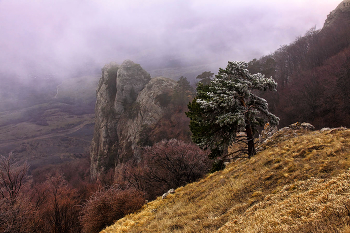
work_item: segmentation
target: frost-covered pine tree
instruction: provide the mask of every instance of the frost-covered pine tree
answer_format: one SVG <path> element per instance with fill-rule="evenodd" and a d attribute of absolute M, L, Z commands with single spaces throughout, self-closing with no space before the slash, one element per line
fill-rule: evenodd
<path fill-rule="evenodd" d="M 247 63 L 243 62 L 228 62 L 226 69 L 219 69 L 219 72 L 209 85 L 204 85 L 200 83 L 197 88 L 197 94 L 194 100 L 188 106 L 189 110 L 186 114 L 190 119 L 190 127 L 192 134 L 192 140 L 203 149 L 211 149 L 210 157 L 213 158 L 227 154 L 228 146 L 235 142 L 237 138 L 237 133 L 245 131 L 248 147 L 247 153 L 249 158 L 255 154 L 254 135 L 257 130 L 257 126 L 261 126 L 268 122 L 272 125 L 277 125 L 280 119 L 268 111 L 268 104 L 266 100 L 256 95 L 253 91 L 256 90 L 264 91 L 269 90 L 276 90 L 277 84 L 271 77 L 267 78 L 263 75 L 259 73 L 251 75 L 247 69 Z"/>

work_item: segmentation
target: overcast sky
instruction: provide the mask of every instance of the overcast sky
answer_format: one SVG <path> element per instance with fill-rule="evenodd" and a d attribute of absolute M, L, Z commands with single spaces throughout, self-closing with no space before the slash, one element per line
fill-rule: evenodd
<path fill-rule="evenodd" d="M 197 62 L 202 63 L 209 63 L 233 60 L 250 60 L 273 52 L 282 45 L 289 44 L 312 27 L 321 28 L 328 14 L 340 4 L 341 0 L 258 0 L 252 1 L 240 0 L 55 0 L 0 0 L 0 72 L 10 72 L 25 76 L 34 69 L 66 76 L 83 66 L 95 64 L 100 67 L 111 61 L 121 62 L 128 58 L 138 63 L 147 62 L 160 62 L 174 57 L 184 64 Z"/>

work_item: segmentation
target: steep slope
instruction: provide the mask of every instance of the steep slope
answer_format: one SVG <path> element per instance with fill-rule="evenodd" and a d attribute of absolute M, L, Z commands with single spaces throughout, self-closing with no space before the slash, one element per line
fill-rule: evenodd
<path fill-rule="evenodd" d="M 280 126 L 286 126 L 296 121 L 305 122 L 309 122 L 319 129 L 323 127 L 329 127 L 350 126 L 350 95 L 349 91 L 350 85 L 350 4 L 350 0 L 343 0 L 336 9 L 329 14 L 325 23 L 324 27 L 320 30 L 311 29 L 302 37 L 297 38 L 294 42 L 289 45 L 283 46 L 274 53 L 249 63 L 249 70 L 253 73 L 259 72 L 272 77 L 277 81 L 278 85 L 277 92 L 272 94 L 261 94 L 269 103 L 270 110 L 281 119 Z"/>
<path fill-rule="evenodd" d="M 103 233 L 120 232 L 317 232 L 340 232 L 346 229 L 350 222 L 349 212 L 350 206 L 349 170 L 350 166 L 350 130 L 343 128 L 309 132 L 301 130 L 290 131 L 286 134 L 280 131 L 265 145 L 266 149 L 250 159 L 240 159 L 228 165 L 225 170 L 212 174 L 197 182 L 178 188 L 175 193 L 146 204 L 139 212 L 129 215 L 102 231 Z"/>
<path fill-rule="evenodd" d="M 333 26 L 333 24 L 340 20 L 349 20 L 350 4 L 350 0 L 344 0 L 337 6 L 338 7 L 334 10 L 328 15 L 324 25 L 324 28 L 331 27 Z"/>

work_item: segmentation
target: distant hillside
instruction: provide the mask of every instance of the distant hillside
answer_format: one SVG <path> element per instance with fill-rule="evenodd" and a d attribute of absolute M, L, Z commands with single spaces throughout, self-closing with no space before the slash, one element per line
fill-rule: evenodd
<path fill-rule="evenodd" d="M 70 160 L 76 157 L 87 156 L 93 134 L 94 120 L 94 110 L 96 98 L 95 94 L 98 81 L 98 75 L 91 75 L 68 78 L 60 81 L 50 76 L 34 77 L 23 79 L 6 76 L 0 76 L 1 85 L 0 90 L 0 155 L 6 156 L 13 151 L 13 157 L 20 160 L 27 160 L 30 165 L 30 171 L 42 166 L 49 164 L 59 164 Z"/>
<path fill-rule="evenodd" d="M 113 225 L 102 231 L 103 233 L 130 232 L 292 232 L 349 232 L 350 217 L 350 175 L 349 171 L 350 165 L 349 157 L 350 153 L 350 130 L 343 128 L 329 130 L 308 132 L 301 130 L 282 129 L 263 145 L 265 149 L 250 159 L 240 159 L 228 165 L 225 170 L 212 174 L 197 182 L 178 188 L 174 194 L 169 194 L 164 200 L 160 197 L 156 200 L 147 204 L 138 212 L 122 218 Z"/>
<path fill-rule="evenodd" d="M 268 99 L 270 110 L 275 114 L 281 118 L 280 126 L 285 126 L 297 121 L 304 121 L 312 123 L 316 128 L 346 126 L 350 126 L 350 31 L 350 1 L 344 0 L 333 12 L 329 14 L 325 24 L 322 30 L 311 29 L 302 37 L 296 39 L 292 44 L 282 47 L 274 53 L 249 63 L 249 70 L 254 73 L 260 72 L 268 76 L 272 76 L 278 83 L 278 91 L 275 93 L 264 94 L 264 98 Z"/>

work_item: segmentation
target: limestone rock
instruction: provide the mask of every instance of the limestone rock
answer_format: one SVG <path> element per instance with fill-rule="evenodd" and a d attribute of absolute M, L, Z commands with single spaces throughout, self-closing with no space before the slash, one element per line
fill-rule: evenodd
<path fill-rule="evenodd" d="M 278 142 L 281 142 L 304 134 L 315 129 L 315 127 L 309 123 L 303 123 L 297 122 L 292 124 L 287 127 L 282 128 L 278 130 L 276 128 L 271 130 L 271 132 L 267 138 L 267 139 L 263 138 L 264 140 L 259 141 L 260 145 L 260 149 L 265 149 L 269 147 L 277 145 Z M 269 131 L 269 126 L 265 126 L 265 130 Z"/>
<path fill-rule="evenodd" d="M 114 167 L 118 164 L 139 156 L 138 142 L 140 138 L 140 133 L 144 125 L 151 125 L 156 123 L 166 113 L 166 108 L 159 103 L 157 96 L 170 92 L 176 85 L 175 81 L 165 78 L 152 78 L 140 65 L 128 60 L 119 65 L 112 63 L 105 65 L 102 70 L 102 76 L 99 82 L 96 94 L 95 119 L 95 125 L 94 136 L 92 141 L 90 154 L 91 160 L 91 177 L 96 178 L 103 172 L 110 168 Z"/>
<path fill-rule="evenodd" d="M 305 123 L 301 123 L 301 128 L 308 130 L 315 130 L 315 128 L 312 124 L 304 122 Z"/>
<path fill-rule="evenodd" d="M 315 128 L 312 124 L 304 122 L 303 123 L 297 122 L 295 123 L 294 123 L 290 125 L 289 124 L 289 128 L 290 128 L 294 130 L 302 129 L 309 130 L 315 130 Z"/>
<path fill-rule="evenodd" d="M 144 70 L 142 68 L 139 64 L 136 64 L 129 60 L 125 60 L 118 71 L 116 85 L 116 96 L 114 105 L 117 115 L 119 115 L 123 113 L 125 109 L 125 106 L 132 104 L 136 99 L 139 92 L 143 89 L 150 79 L 150 75 Z"/>
<path fill-rule="evenodd" d="M 138 145 L 140 138 L 140 133 L 145 125 L 152 125 L 158 122 L 163 116 L 166 112 L 166 107 L 162 107 L 160 103 L 157 101 L 157 97 L 165 93 L 170 92 L 176 85 L 175 81 L 167 78 L 160 77 L 156 78 L 152 78 L 148 84 L 145 87 L 139 94 L 136 100 L 135 104 L 137 107 L 138 111 L 134 113 L 133 117 L 125 115 L 120 124 L 124 126 L 119 128 L 118 135 L 120 135 L 119 144 L 120 142 L 119 150 L 120 162 L 126 161 L 131 156 L 138 158 L 140 155 L 140 149 Z M 130 151 L 132 151 L 132 155 L 130 155 Z"/>
<path fill-rule="evenodd" d="M 350 0 L 344 0 L 337 6 L 338 7 L 334 10 L 328 15 L 324 25 L 324 28 L 327 28 L 335 23 L 336 21 L 341 20 L 349 20 L 350 6 Z"/>
<path fill-rule="evenodd" d="M 174 189 L 170 189 L 170 190 L 162 195 L 162 199 L 164 199 L 170 194 L 174 194 L 175 192 L 175 190 Z"/>
<path fill-rule="evenodd" d="M 102 74 L 96 93 L 95 118 L 95 127 L 93 140 L 91 146 L 91 171 L 92 177 L 96 177 L 107 167 L 112 167 L 115 163 L 117 159 L 116 149 L 118 146 L 118 129 L 120 126 L 118 123 L 124 112 L 126 107 L 136 100 L 138 94 L 150 80 L 150 75 L 142 69 L 140 65 L 127 60 L 120 66 L 114 63 L 107 64 L 102 69 Z"/>
<path fill-rule="evenodd" d="M 107 154 L 111 149 L 114 143 L 114 140 L 117 140 L 117 133 L 116 129 L 117 125 L 116 117 L 116 113 L 114 109 L 114 103 L 116 95 L 116 83 L 117 73 L 120 67 L 116 63 L 112 63 L 105 65 L 102 69 L 102 76 L 100 79 L 96 93 L 95 118 L 95 123 L 94 136 L 91 145 L 91 149 L 90 153 L 91 159 L 91 169 L 92 177 L 97 177 L 98 175 L 97 171 L 100 171 L 102 167 L 106 166 L 105 162 Z"/>

